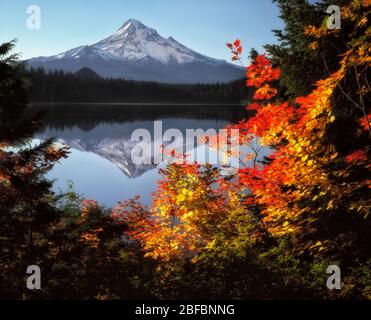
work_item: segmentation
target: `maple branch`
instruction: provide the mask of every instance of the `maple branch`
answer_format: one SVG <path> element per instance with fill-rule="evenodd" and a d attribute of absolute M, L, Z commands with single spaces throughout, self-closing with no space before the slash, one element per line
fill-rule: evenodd
<path fill-rule="evenodd" d="M 363 115 L 366 121 L 367 126 L 369 133 L 370 138 L 371 136 L 371 129 L 370 125 L 366 111 L 366 109 L 362 93 L 362 89 L 360 84 L 358 70 L 356 65 L 354 63 L 355 74 L 359 91 L 359 98 L 361 106 L 361 109 L 363 113 Z"/>

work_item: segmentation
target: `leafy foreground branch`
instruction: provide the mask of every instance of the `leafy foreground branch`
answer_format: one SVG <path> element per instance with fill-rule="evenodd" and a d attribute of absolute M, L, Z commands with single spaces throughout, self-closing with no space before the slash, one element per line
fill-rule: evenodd
<path fill-rule="evenodd" d="M 289 99 L 279 95 L 281 71 L 264 55 L 254 55 L 251 64 L 247 69 L 247 86 L 255 88 L 254 101 L 246 108 L 255 111 L 255 116 L 227 129 L 239 129 L 242 146 L 249 146 L 256 136 L 260 137 L 261 143 L 276 150 L 261 165 L 245 166 L 234 176 L 226 178 L 210 166 L 172 164 L 162 171 L 163 179 L 154 195 L 154 205 L 150 211 L 133 200 L 116 207 L 115 214 L 128 224 L 130 237 L 140 243 L 146 254 L 158 263 L 159 297 L 264 298 L 371 298 L 370 211 L 369 111 L 364 101 L 368 100 L 370 90 L 367 86 L 367 78 L 370 61 L 370 32 L 364 22 L 369 15 L 369 2 L 350 1 L 343 11 L 347 13 L 344 20 L 353 27 L 335 70 L 315 83 L 314 88 L 307 95 Z M 344 274 L 342 290 L 336 292 L 326 289 L 326 267 L 334 264 L 340 266 Z M 344 42 L 343 35 L 329 34 L 327 29 L 307 26 L 302 33 L 320 40 Z M 233 54 L 233 60 L 239 60 L 243 50 L 240 41 L 227 44 Z M 352 144 L 345 146 L 333 134 L 344 129 L 344 122 Z M 350 100 L 359 101 L 358 108 L 349 108 Z M 319 49 L 310 42 L 307 50 Z M 256 157 L 255 153 L 247 155 L 246 161 Z M 219 144 L 223 143 L 222 137 L 216 137 Z"/>

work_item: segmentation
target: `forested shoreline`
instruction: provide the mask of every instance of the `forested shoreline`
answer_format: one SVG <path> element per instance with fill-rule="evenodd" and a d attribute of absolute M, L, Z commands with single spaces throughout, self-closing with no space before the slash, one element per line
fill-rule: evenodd
<path fill-rule="evenodd" d="M 225 83 L 184 85 L 134 81 L 122 79 L 108 79 L 102 78 L 89 69 L 85 68 L 76 73 L 66 72 L 60 70 L 50 71 L 46 71 L 41 68 L 36 69 L 30 68 L 29 73 L 30 84 L 28 91 L 32 103 L 56 103 L 58 102 L 69 103 L 89 102 L 94 103 L 115 103 L 130 102 L 135 103 L 140 102 L 144 103 L 148 102 L 153 103 L 157 102 L 178 103 L 240 103 L 247 98 L 247 92 L 246 88 L 243 84 L 243 79 L 229 83 Z"/>

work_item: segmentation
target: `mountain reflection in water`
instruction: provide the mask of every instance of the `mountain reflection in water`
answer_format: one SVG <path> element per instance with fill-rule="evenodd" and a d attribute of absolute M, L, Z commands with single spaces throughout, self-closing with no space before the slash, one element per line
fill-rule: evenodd
<path fill-rule="evenodd" d="M 88 199 L 94 199 L 108 207 L 114 206 L 118 202 L 139 194 L 145 204 L 151 204 L 151 194 L 156 188 L 156 182 L 159 178 L 157 165 L 151 164 L 135 165 L 131 159 L 131 152 L 136 143 L 131 141 L 132 132 L 137 129 L 147 129 L 153 137 L 154 121 L 161 120 L 163 133 L 168 129 L 179 129 L 185 137 L 186 129 L 222 129 L 229 123 L 235 123 L 247 116 L 244 107 L 236 105 L 146 105 L 105 105 L 78 104 L 39 105 L 35 104 L 31 108 L 36 111 L 44 110 L 43 125 L 35 136 L 35 141 L 53 137 L 57 141 L 65 143 L 71 147 L 71 153 L 68 159 L 63 160 L 49 173 L 49 178 L 55 180 L 53 189 L 65 191 L 69 180 L 73 182 L 74 190 Z"/>

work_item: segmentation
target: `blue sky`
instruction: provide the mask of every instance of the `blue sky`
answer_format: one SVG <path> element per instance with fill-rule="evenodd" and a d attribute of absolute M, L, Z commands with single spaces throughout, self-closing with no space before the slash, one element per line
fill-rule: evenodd
<path fill-rule="evenodd" d="M 14 38 L 18 39 L 17 51 L 22 53 L 22 58 L 26 59 L 35 56 L 56 54 L 78 46 L 93 43 L 113 33 L 128 19 L 134 18 L 155 29 L 164 37 L 171 36 L 185 45 L 203 54 L 216 58 L 229 60 L 230 55 L 224 43 L 239 37 L 248 51 L 252 46 L 260 50 L 262 45 L 276 41 L 270 30 L 282 28 L 282 23 L 278 17 L 278 10 L 271 0 L 92 0 L 88 1 L 76 0 L 0 0 L 0 42 L 8 41 Z M 41 10 L 41 30 L 29 30 L 26 25 L 27 15 L 26 10 L 29 5 L 38 5 Z"/>

